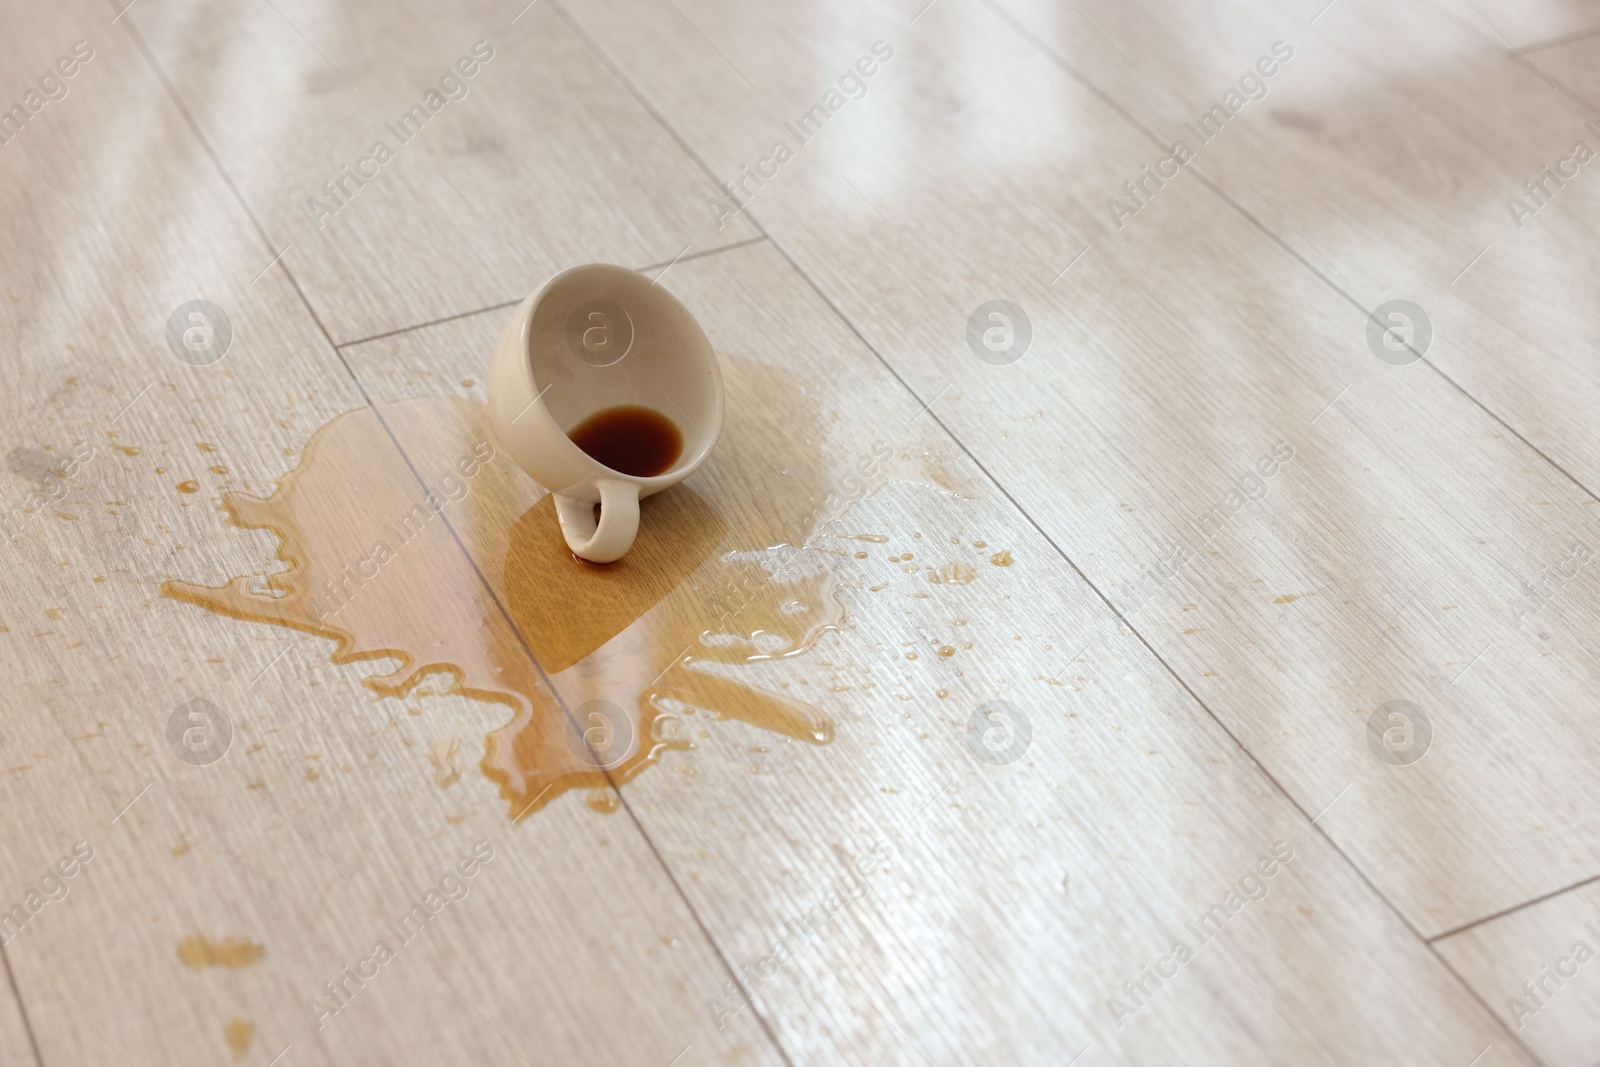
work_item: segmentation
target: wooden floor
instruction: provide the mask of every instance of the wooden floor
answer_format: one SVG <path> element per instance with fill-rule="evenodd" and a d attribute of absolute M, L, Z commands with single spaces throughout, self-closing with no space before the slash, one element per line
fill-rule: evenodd
<path fill-rule="evenodd" d="M 315 0 L 10 0 L 0 35 L 1 392 L 0 573 L 0 1065 L 536 1065 L 1572 1065 L 1600 1060 L 1600 387 L 1600 0 L 843 0 L 758 6 L 726 0 L 524 0 L 329 5 Z M 591 260 L 642 268 L 689 305 L 720 352 L 729 408 L 720 448 L 688 482 L 645 504 L 640 547 L 612 571 L 584 571 L 560 551 L 549 499 L 494 446 L 483 406 L 488 353 L 513 305 L 557 270 Z M 1032 337 L 1019 359 L 979 359 L 968 319 L 994 299 L 1022 309 Z M 213 363 L 177 357 L 189 300 L 222 308 L 232 339 Z M 606 771 L 580 763 L 579 727 L 601 708 L 632 754 Z M 1423 312 L 1409 351 L 1385 349 L 1374 316 L 1398 299 Z"/>

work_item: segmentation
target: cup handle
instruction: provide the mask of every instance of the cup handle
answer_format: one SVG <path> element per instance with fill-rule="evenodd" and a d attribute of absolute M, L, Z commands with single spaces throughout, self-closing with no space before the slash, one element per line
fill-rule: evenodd
<path fill-rule="evenodd" d="M 609 479 L 600 479 L 595 482 L 601 496 L 598 528 L 594 516 L 592 503 L 558 495 L 555 500 L 557 515 L 566 541 L 570 549 L 581 558 L 595 563 L 608 563 L 617 560 L 627 552 L 635 540 L 639 521 L 639 487 L 631 482 Z"/>

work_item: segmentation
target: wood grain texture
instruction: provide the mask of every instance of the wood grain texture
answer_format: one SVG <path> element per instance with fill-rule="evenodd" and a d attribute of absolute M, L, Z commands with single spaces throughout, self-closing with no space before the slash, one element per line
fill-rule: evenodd
<path fill-rule="evenodd" d="M 0 996 L 0 1055 L 5 1055 L 5 1062 L 40 1067 L 27 1030 L 27 1025 L 20 1005 L 9 985 Z"/>
<path fill-rule="evenodd" d="M 1198 182 L 1174 182 L 1120 231 L 1103 220 L 1105 194 L 1151 159 L 1149 143 L 1000 19 L 981 9 L 934 7 L 902 36 L 867 96 L 834 119 L 746 208 L 969 449 L 1309 813 L 1338 801 L 1320 823 L 1419 930 L 1436 933 L 1591 875 L 1600 864 L 1588 831 L 1600 800 L 1573 710 L 1594 691 L 1599 664 L 1584 646 L 1595 621 L 1595 576 L 1582 568 L 1518 630 L 1521 587 L 1593 539 L 1590 496 L 1426 364 L 1395 368 L 1375 359 L 1366 342 L 1366 316 Z M 671 31 L 643 11 L 584 7 L 580 16 L 714 170 L 732 171 L 766 139 L 755 103 L 710 113 L 688 107 L 655 50 L 639 43 Z M 963 342 L 971 310 L 1000 294 L 1023 305 L 1032 321 L 1034 351 L 1008 368 L 981 364 Z M 1436 727 L 1428 759 L 1398 772 L 1373 759 L 1364 737 L 1377 707 L 1399 698 L 1423 707 Z M 849 60 L 819 43 L 774 51 L 764 70 L 780 114 L 802 111 Z M 894 32 L 889 14 L 863 9 L 837 16 L 860 47 Z M 775 16 L 731 47 L 755 49 L 757 39 L 807 41 L 805 25 Z M 942 162 L 938 171 L 876 164 L 886 142 Z M 1295 458 L 1270 480 L 1251 473 L 1281 440 Z M 1519 722 L 1516 762 L 1506 761 L 1510 709 Z M 1021 108 L 1023 96 L 1066 102 L 1051 110 Z M 1551 779 L 1572 784 L 1559 796 L 1544 788 Z M 999 153 L 1009 166 L 972 164 Z"/>
<path fill-rule="evenodd" d="M 750 966 L 757 1004 L 793 1062 L 1054 1062 L 1088 1050 L 1082 1062 L 1361 1062 L 1466 1061 L 1493 1045 L 1483 1062 L 1527 1062 L 1442 965 L 1135 638 L 1130 637 L 1054 551 L 774 249 L 763 243 L 675 267 L 668 280 L 723 353 L 729 420 L 717 454 L 683 485 L 719 515 L 727 536 L 683 584 L 585 663 L 551 675 L 569 707 L 601 697 L 623 705 L 680 649 L 655 640 L 678 612 L 726 629 L 707 608 L 725 560 L 785 543 L 838 576 L 845 623 L 810 653 L 739 669 L 747 683 L 812 701 L 836 723 L 828 746 L 783 739 L 748 723 L 693 718 L 695 750 L 671 753 L 622 789 L 628 808 L 685 889 L 727 959 Z M 473 380 L 502 324 L 503 313 L 479 315 L 346 349 L 347 359 L 379 406 L 443 393 L 470 402 L 483 397 Z M 493 586 L 518 516 L 537 515 L 545 539 L 559 536 L 535 486 L 512 475 L 515 492 L 471 492 L 452 522 Z M 974 759 L 965 736 L 975 708 L 992 699 L 1012 700 L 1030 720 L 1033 740 L 1016 763 L 992 767 Z M 1204 945 L 1186 928 L 1279 840 L 1295 853 L 1255 904 Z M 1118 1019 L 1108 1002 L 1178 940 L 1190 941 L 1196 958 L 1131 1017 Z M 395 431 L 419 471 L 442 470 L 478 430 L 438 431 L 406 418 Z M 833 522 L 816 518 L 830 493 L 848 501 L 857 461 L 887 441 L 894 453 Z M 816 938 L 801 938 L 794 923 L 855 881 L 866 885 Z M 1389 973 L 1405 1001 L 1375 1005 L 1360 993 L 1373 973 Z M 848 872 L 878 841 L 893 853 L 858 880 Z M 777 939 L 793 956 L 761 979 Z M 646 502 L 644 524 L 665 513 L 666 499 Z"/>
<path fill-rule="evenodd" d="M 1600 110 L 1600 74 L 1596 68 L 1596 58 L 1600 51 L 1600 39 L 1586 38 L 1540 52 L 1537 57 L 1538 68 L 1559 85 L 1579 99 L 1593 113 Z"/>
<path fill-rule="evenodd" d="M 640 267 L 754 235 L 746 226 L 713 232 L 702 208 L 708 185 L 637 103 L 600 67 L 547 6 L 493 3 L 352 5 L 288 2 L 234 8 L 166 0 L 130 12 L 200 131 L 294 272 L 319 318 L 339 343 L 518 299 L 556 270 L 593 259 Z M 321 189 L 371 155 L 381 140 L 394 159 L 358 165 L 366 183 L 347 180 L 338 199 Z M 391 128 L 432 89 L 438 108 L 417 131 Z M 318 196 L 337 213 L 307 212 L 307 201 Z M 480 64 L 471 49 L 480 40 L 493 57 Z M 474 75 L 464 78 L 453 66 L 464 57 Z"/>
<path fill-rule="evenodd" d="M 1461 24 L 1478 32 L 1495 46 L 1510 52 L 1535 54 L 1565 39 L 1600 32 L 1600 4 L 1592 0 L 1536 0 L 1530 3 L 1521 3 L 1516 0 L 1436 0 L 1435 6 L 1455 17 Z"/>
<path fill-rule="evenodd" d="M 1556 1004 L 1518 1031 L 1503 987 L 1593 905 L 1585 888 L 1475 924 L 1596 872 L 1594 568 L 1571 565 L 1574 544 L 1600 545 L 1592 495 L 1592 194 L 1581 180 L 1452 286 L 1433 275 L 1577 117 L 1581 59 L 1544 80 L 1460 12 L 1342 0 L 1326 11 L 1231 5 L 864 4 L 756 9 L 710 0 L 388 6 L 65 3 L 7 9 L 0 94 L 21 94 L 82 38 L 94 55 L 0 152 L 0 367 L 0 551 L 0 897 L 30 910 L 6 952 L 22 1003 L 0 988 L 0 1060 L 7 1064 L 874 1063 L 1535 1064 L 1593 1046 L 1585 1011 Z M 334 640 L 209 612 L 163 582 L 256 589 L 302 566 L 270 531 L 229 524 L 224 496 L 287 494 L 291 469 L 343 462 L 321 498 L 335 517 L 379 485 L 410 508 L 484 438 L 482 372 L 507 308 L 552 271 L 592 258 L 647 265 L 696 312 L 724 356 L 730 423 L 710 464 L 645 507 L 646 541 L 607 579 L 567 569 L 544 492 L 501 457 L 355 596 L 436 643 L 337 664 Z M 669 745 L 604 788 L 517 794 L 494 759 L 509 719 L 550 750 L 597 702 L 646 698 Z M 1296 58 L 1190 169 L 1117 229 L 1103 201 L 1160 154 L 1152 132 L 1214 99 L 1277 31 L 1294 34 Z M 482 38 L 495 55 L 319 230 L 303 205 Z M 1425 301 L 1439 330 L 1429 363 L 1388 367 L 1367 350 L 1366 312 L 1393 294 Z M 168 350 L 168 316 L 198 296 L 225 308 L 234 336 L 222 361 L 195 368 Z M 1012 365 L 980 363 L 966 338 L 972 309 L 998 296 L 1025 307 L 1033 347 Z M 1413 700 L 1434 731 L 1425 760 L 1403 767 L 1374 760 L 1368 721 L 1391 699 Z M 1478 4 L 1516 42 L 1587 25 L 1584 4 Z M 221 708 L 234 733 L 220 762 L 182 762 L 183 704 Z M 469 700 L 444 652 L 478 641 L 491 679 Z M 353 412 L 372 432 L 356 454 L 306 450 Z M 433 889 L 439 907 L 415 939 L 391 926 Z M 343 973 L 392 937 L 396 957 L 359 985 Z M 1027 723 L 1027 743 L 1010 763 L 992 751 Z M 796 620 L 824 623 L 815 645 L 795 646 Z M 494 856 L 450 883 L 475 846 Z"/>
<path fill-rule="evenodd" d="M 99 5 L 38 8 L 7 41 L 6 69 L 42 70 L 81 33 L 93 37 L 96 56 L 0 156 L 10 298 L 0 304 L 10 345 L 4 411 L 9 562 L 0 589 L 0 652 L 8 681 L 0 794 L 0 893 L 24 893 L 81 840 L 95 855 L 7 948 L 47 1065 L 227 1061 L 232 1020 L 254 1024 L 249 1062 L 266 1063 L 291 1044 L 293 1063 L 520 1063 L 533 1051 L 567 1060 L 665 1063 L 689 1044 L 708 1062 L 775 1063 L 770 1043 L 747 1017 L 719 1031 L 704 1017 L 696 990 L 723 980 L 718 960 L 641 837 L 569 803 L 514 831 L 490 783 L 477 775 L 442 785 L 429 751 L 456 738 L 466 767 L 501 710 L 417 690 L 410 701 L 376 700 L 357 671 L 327 667 L 328 643 L 217 617 L 158 594 L 163 577 L 218 581 L 271 551 L 268 536 L 227 528 L 215 503 L 222 489 L 269 492 L 317 426 L 364 401 L 282 272 L 252 278 L 271 257 L 133 42 Z M 481 839 L 497 850 L 469 890 L 320 1031 L 306 1002 L 358 960 Z M 163 329 L 175 304 L 199 294 L 226 306 L 236 329 L 229 353 L 210 367 L 186 367 L 168 351 Z M 205 768 L 180 763 L 169 748 L 168 724 L 178 706 L 198 697 L 224 708 L 236 731 L 226 759 Z M 179 947 L 193 937 L 260 946 L 260 959 L 241 968 L 188 966 Z M 161 167 L 130 173 L 125 159 L 144 153 Z"/>
<path fill-rule="evenodd" d="M 1595 980 L 1593 960 L 1600 948 L 1600 893 L 1590 884 L 1436 942 L 1441 953 L 1549 1067 L 1591 1067 L 1600 1037 L 1600 987 Z"/>

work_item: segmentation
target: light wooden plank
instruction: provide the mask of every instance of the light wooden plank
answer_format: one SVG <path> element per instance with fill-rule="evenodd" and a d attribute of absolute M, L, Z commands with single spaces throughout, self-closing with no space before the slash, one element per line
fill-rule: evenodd
<path fill-rule="evenodd" d="M 1126 634 L 1053 549 L 771 246 L 763 243 L 678 266 L 666 282 L 697 314 L 723 355 L 729 419 L 719 451 L 685 484 L 645 503 L 640 549 L 654 561 L 687 557 L 670 588 L 590 627 L 549 510 L 532 482 L 511 469 L 462 499 L 450 521 L 551 668 L 569 661 L 568 638 L 539 628 L 539 600 L 571 603 L 594 652 L 551 677 L 568 708 L 601 698 L 629 710 L 644 695 L 695 689 L 675 663 L 685 652 L 705 663 L 728 636 L 783 628 L 777 601 L 827 602 L 811 576 L 832 575 L 841 629 L 789 658 L 708 665 L 748 691 L 740 703 L 701 688 L 704 712 L 680 717 L 695 748 L 664 753 L 658 767 L 630 767 L 622 795 L 729 959 L 751 968 L 754 1000 L 794 1062 L 1099 1062 L 1464 1062 L 1531 1063 L 1422 943 L 1137 640 Z M 482 370 L 506 312 L 498 311 L 347 348 L 346 356 L 425 478 L 436 482 L 482 427 Z M 1185 927 L 1280 839 L 1295 857 L 1219 938 L 1201 945 Z M 1029 716 L 1032 742 L 1014 764 L 979 762 L 965 740 L 975 708 L 999 697 Z M 1132 1017 L 1118 1019 L 1108 1003 L 1177 940 L 1190 940 L 1197 957 Z M 776 695 L 803 701 L 833 723 L 831 743 L 814 744 L 737 717 Z M 788 567 L 758 581 L 731 620 L 720 616 L 749 561 Z M 824 923 L 830 892 L 858 896 Z M 1381 1003 L 1367 995 L 1372 973 L 1389 975 Z M 532 556 L 539 588 L 517 584 Z M 809 913 L 821 932 L 802 937 L 799 924 Z M 791 958 L 772 961 L 776 939 Z"/>
<path fill-rule="evenodd" d="M 1600 486 L 1600 436 L 1589 413 L 1600 398 L 1600 372 L 1588 355 L 1600 338 L 1579 297 L 1600 275 L 1591 235 L 1600 220 L 1600 187 L 1583 167 L 1569 183 L 1545 178 L 1550 204 L 1546 210 L 1523 187 L 1570 155 L 1577 140 L 1600 152 L 1600 137 L 1584 125 L 1591 116 L 1559 89 L 1558 65 L 1544 51 L 1527 57 L 1537 71 L 1513 57 L 1502 39 L 1474 33 L 1433 6 L 1340 1 L 1312 24 L 1313 2 L 1287 9 L 1252 2 L 1201 6 L 1088 4 L 1070 19 L 1046 15 L 1037 5 L 1006 4 L 1020 25 L 1131 111 L 1164 150 L 1179 138 L 1197 152 L 1190 168 L 1216 182 L 1239 207 L 1365 310 L 1401 298 L 1420 305 L 1432 321 L 1431 360 L 1482 404 L 1591 489 Z M 1196 126 L 1232 89 L 1241 108 L 1215 136 Z M 1138 207 L 1118 182 L 1101 193 L 1102 217 L 1112 222 L 1111 197 Z M 1264 57 L 1272 77 L 1252 75 L 1252 64 Z M 1146 217 L 1124 213 L 1116 221 L 1131 228 Z M 1293 57 L 1280 64 L 1271 54 L 1274 42 Z M 1171 32 L 1144 33 L 1142 27 L 1163 23 Z"/>
<path fill-rule="evenodd" d="M 973 8 L 934 6 L 907 30 L 888 9 L 859 8 L 816 23 L 768 12 L 754 25 L 724 17 L 733 49 L 762 55 L 770 99 L 699 109 L 720 71 L 696 64 L 692 85 L 668 65 L 661 39 L 692 43 L 645 8 L 582 6 L 580 20 L 714 172 L 733 173 L 874 41 L 894 39 L 894 60 L 753 198 L 748 209 L 1093 582 L 1128 614 L 1165 661 L 1310 813 L 1340 798 L 1319 823 L 1420 931 L 1435 933 L 1594 874 L 1600 865 L 1589 831 L 1600 797 L 1589 753 L 1596 741 L 1571 715 L 1594 690 L 1600 665 L 1585 647 L 1596 618 L 1594 573 L 1580 566 L 1519 630 L 1520 583 L 1570 559 L 1574 542 L 1594 543 L 1589 496 L 1424 363 L 1398 368 L 1376 360 L 1366 341 L 1366 317 L 1198 182 L 1175 182 L 1120 231 L 1105 221 L 1104 196 L 1151 159 L 1149 143 L 997 16 Z M 1023 305 L 1032 321 L 1034 351 L 1008 368 L 980 363 L 964 340 L 972 309 L 1000 295 Z M 1392 699 L 1419 705 L 1436 727 L 1428 759 L 1400 770 L 1375 760 L 1366 740 L 1369 718 Z M 1269 479 L 1252 472 L 1282 441 L 1294 460 Z M 763 52 L 760 40 L 799 43 Z"/>
<path fill-rule="evenodd" d="M 9 681 L 0 732 L 0 893 L 37 885 L 79 840 L 95 850 L 62 899 L 45 906 L 6 948 L 47 1064 L 232 1062 L 235 1049 L 262 1065 L 292 1045 L 287 1063 L 522 1063 L 533 1054 L 578 1062 L 665 1062 L 692 1045 L 683 1062 L 776 1063 L 770 1041 L 748 1017 L 719 1032 L 700 1010 L 699 989 L 722 980 L 722 965 L 641 835 L 620 820 L 603 820 L 574 796 L 514 826 L 493 783 L 470 771 L 511 709 L 413 689 L 408 699 L 379 699 L 364 682 L 402 664 L 330 667 L 331 641 L 226 619 L 160 594 L 164 578 L 205 583 L 276 568 L 269 535 L 226 527 L 217 499 L 228 489 L 268 495 L 317 427 L 364 401 L 285 276 L 248 221 L 131 37 L 100 5 L 70 3 L 28 10 L 0 43 L 6 70 L 42 70 L 88 26 L 96 55 L 0 156 L 0 206 L 11 254 L 0 274 L 11 386 L 2 397 L 9 560 L 0 579 L 0 671 Z M 496 854 L 410 943 L 321 1030 L 306 1002 L 356 962 L 482 840 Z M 219 363 L 187 367 L 168 350 L 163 330 L 175 304 L 199 294 L 229 309 L 234 343 Z M 195 698 L 217 704 L 235 731 L 225 758 L 206 767 L 180 762 L 168 738 L 174 713 Z M 356 475 L 375 482 L 410 477 L 393 448 L 369 448 Z M 433 530 L 415 559 L 460 558 L 454 543 Z M 463 588 L 426 606 L 443 617 L 471 599 Z"/>
<path fill-rule="evenodd" d="M 43 710 L 46 700 L 38 688 L 23 684 L 8 699 L 3 741 L 5 772 L 0 781 L 6 819 L 5 847 L 0 849 L 0 876 L 7 888 L 6 909 L 24 909 L 6 928 L 6 957 L 23 999 L 43 1063 L 59 1061 L 92 1064 L 121 1062 L 116 1050 L 96 1029 L 110 1022 L 96 1010 L 97 1023 L 89 1021 L 78 1006 L 95 1009 L 82 990 L 96 986 L 106 992 L 119 987 L 115 975 L 107 974 L 96 950 L 108 939 L 105 932 L 126 926 L 101 906 L 108 884 L 114 884 L 118 868 L 108 851 L 107 835 L 115 807 L 98 812 L 87 791 L 100 789 L 76 763 L 70 744 Z M 13 1036 L 2 1048 L 29 1047 L 21 1063 L 40 1062 L 17 1029 L 5 1027 Z M 87 938 L 75 936 L 89 913 L 108 926 Z M 40 795 L 37 783 L 48 775 L 57 785 L 56 795 Z M 124 897 L 122 915 L 133 915 L 143 899 Z M 75 942 L 68 953 L 51 952 L 65 935 Z M 15 656 L 7 650 L 7 672 L 15 678 Z M 56 764 L 65 764 L 63 774 L 49 772 Z M 146 884 L 145 892 L 160 892 L 157 886 Z"/>
<path fill-rule="evenodd" d="M 1438 941 L 1439 951 L 1549 1067 L 1591 1067 L 1600 1036 L 1600 997 L 1593 974 L 1595 957 L 1600 947 L 1600 890 L 1589 884 Z"/>
<path fill-rule="evenodd" d="M 595 258 L 640 267 L 754 235 L 743 223 L 716 232 L 702 210 L 708 185 L 640 106 L 593 60 L 548 6 L 499 3 L 348 5 L 335 10 L 311 0 L 227 7 L 176 0 L 159 0 L 126 15 L 143 31 L 185 107 L 300 281 L 319 318 L 338 342 L 345 342 L 515 299 L 560 268 Z M 393 126 L 432 90 L 438 107 L 421 128 Z M 394 155 L 389 162 L 360 164 L 380 140 Z M 343 181 L 345 192 L 336 200 L 322 191 L 323 183 Z M 372 178 L 357 186 L 340 168 L 358 168 Z M 315 197 L 336 214 L 306 208 Z M 459 60 L 472 77 L 454 72 Z"/>

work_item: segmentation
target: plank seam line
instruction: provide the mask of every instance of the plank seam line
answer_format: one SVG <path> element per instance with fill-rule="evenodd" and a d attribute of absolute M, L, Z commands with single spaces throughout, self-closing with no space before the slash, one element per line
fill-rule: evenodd
<path fill-rule="evenodd" d="M 0 961 L 4 966 L 9 987 L 17 1004 L 18 1009 L 36 1064 L 40 1067 L 44 1067 L 44 1062 L 37 1038 L 17 981 L 7 948 L 4 944 L 0 944 Z"/>
<path fill-rule="evenodd" d="M 1477 40 L 1490 50 L 1507 59 L 1515 61 L 1525 57 L 1527 53 L 1546 50 L 1580 41 L 1600 34 L 1600 25 L 1587 27 L 1520 45 L 1506 39 L 1509 48 L 1496 43 L 1483 32 L 1481 27 L 1473 24 L 1436 0 L 1424 0 L 1424 5 Z M 1569 96 L 1573 95 L 1565 86 L 1555 83 L 1559 90 Z M 1485 18 L 1483 23 L 1496 32 L 1494 25 Z"/>
<path fill-rule="evenodd" d="M 1428 938 L 1429 943 L 1438 942 L 1524 910 L 1557 897 L 1583 888 L 1600 881 L 1600 874 L 1590 876 L 1543 894 L 1515 904 L 1434 935 Z"/>
<path fill-rule="evenodd" d="M 353 340 L 333 343 L 336 349 L 351 347 L 434 326 L 478 315 L 514 307 L 520 304 L 524 298 L 515 299 L 452 314 L 435 319 L 396 328 Z M 675 262 L 685 262 L 705 258 L 767 240 L 764 234 L 736 242 L 684 255 Z M 666 266 L 674 261 L 660 261 L 636 268 L 640 274 Z"/>

